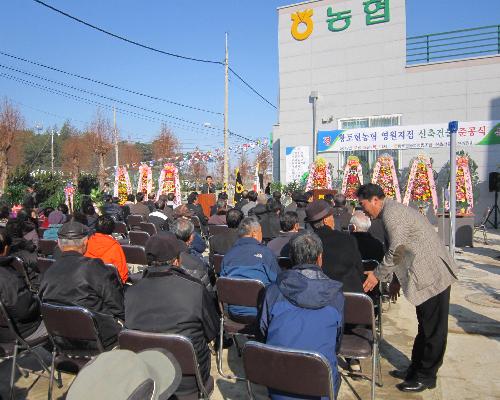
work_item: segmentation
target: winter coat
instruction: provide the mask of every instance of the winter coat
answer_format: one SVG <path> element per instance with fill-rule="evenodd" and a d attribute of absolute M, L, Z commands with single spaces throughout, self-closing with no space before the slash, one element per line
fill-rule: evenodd
<path fill-rule="evenodd" d="M 105 264 L 111 264 L 116 267 L 123 283 L 127 282 L 128 276 L 128 270 L 125 255 L 119 242 L 112 237 L 101 233 L 94 233 L 88 240 L 87 250 L 85 254 L 85 257 L 101 259 Z"/>
<path fill-rule="evenodd" d="M 104 214 L 112 217 L 114 221 L 118 222 L 119 221 L 124 221 L 124 214 L 122 208 L 117 204 L 108 202 L 104 204 L 103 209 Z"/>
<path fill-rule="evenodd" d="M 45 230 L 43 234 L 43 239 L 50 240 L 57 240 L 58 238 L 58 232 L 59 230 L 62 226 L 62 224 L 51 224 L 48 229 Z"/>
<path fill-rule="evenodd" d="M 337 394 L 340 386 L 340 379 L 337 366 L 337 353 L 340 347 L 343 326 L 344 299 L 341 282 L 329 279 L 317 265 L 299 265 L 290 270 L 283 271 L 279 274 L 276 282 L 267 288 L 260 321 L 260 330 L 267 344 L 292 349 L 316 352 L 326 357 L 332 367 L 334 388 Z M 268 389 L 272 400 L 296 399 L 300 397 Z"/>

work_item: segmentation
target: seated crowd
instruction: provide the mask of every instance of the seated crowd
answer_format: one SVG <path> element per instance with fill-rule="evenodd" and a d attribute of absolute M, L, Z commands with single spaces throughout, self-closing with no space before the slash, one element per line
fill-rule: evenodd
<path fill-rule="evenodd" d="M 217 277 L 213 268 L 213 255 L 223 255 L 220 277 L 258 280 L 268 289 L 259 308 L 231 305 L 227 309 L 232 319 L 256 320 L 260 339 L 271 345 L 318 352 L 324 355 L 332 367 L 335 391 L 339 390 L 340 380 L 337 371 L 337 354 L 344 329 L 343 317 L 344 299 L 343 292 L 363 293 L 364 270 L 362 260 L 381 260 L 384 254 L 383 244 L 370 233 L 371 221 L 361 210 L 353 213 L 342 194 L 325 200 L 313 200 L 312 193 L 293 193 L 291 204 L 285 208 L 281 202 L 281 193 L 277 192 L 270 196 L 246 190 L 232 209 L 226 193 L 221 193 L 208 218 L 203 211 L 196 192 L 189 194 L 186 204 L 179 205 L 173 194 L 158 196 L 130 195 L 122 206 L 116 197 L 106 196 L 101 214 L 89 201 L 81 207 L 83 211 L 70 214 L 66 205 L 37 211 L 23 210 L 12 217 L 7 206 L 0 209 L 0 298 L 24 337 L 45 333 L 37 295 L 42 302 L 86 307 L 94 316 L 106 351 L 117 346 L 118 334 L 123 328 L 156 333 L 173 333 L 185 336 L 193 342 L 203 381 L 210 377 L 211 353 L 209 344 L 215 340 L 215 347 L 232 344 L 226 338 L 222 344 L 218 337 L 221 314 L 215 287 Z M 153 223 L 157 233 L 149 236 L 144 248 L 148 264 L 137 279 L 131 280 L 121 237 L 114 232 L 117 223 L 127 223 L 129 215 L 140 215 L 143 221 Z M 39 232 L 44 239 L 58 240 L 53 263 L 42 275 L 37 266 Z M 184 376 L 176 394 L 182 395 L 197 392 L 195 376 Z M 13 257 L 20 257 L 37 294 L 29 290 L 28 283 L 13 267 Z M 290 398 L 289 394 L 269 390 L 273 399 Z M 280 268 L 278 258 L 290 259 L 291 269 Z M 9 339 L 7 327 L 0 325 L 0 341 Z M 216 226 L 225 228 L 214 234 L 209 233 Z"/>

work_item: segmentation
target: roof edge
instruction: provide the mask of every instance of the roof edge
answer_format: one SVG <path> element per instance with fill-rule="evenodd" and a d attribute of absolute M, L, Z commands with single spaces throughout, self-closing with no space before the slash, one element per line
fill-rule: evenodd
<path fill-rule="evenodd" d="M 277 7 L 277 10 L 280 10 L 296 6 L 307 4 L 314 3 L 322 1 L 323 0 L 306 0 L 308 1 L 304 1 L 292 4 L 279 7 Z"/>

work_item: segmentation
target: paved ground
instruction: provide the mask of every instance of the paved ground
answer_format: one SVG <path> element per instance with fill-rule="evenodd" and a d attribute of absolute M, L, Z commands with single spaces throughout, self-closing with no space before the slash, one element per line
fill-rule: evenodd
<path fill-rule="evenodd" d="M 489 233 L 490 243 L 486 245 L 479 241 L 475 241 L 475 248 L 465 249 L 463 253 L 456 256 L 460 267 L 460 282 L 454 286 L 452 290 L 449 323 L 448 347 L 443 367 L 440 371 L 437 389 L 416 395 L 407 395 L 396 390 L 394 386 L 398 382 L 387 374 L 392 369 L 407 366 L 416 327 L 414 308 L 402 298 L 384 314 L 384 341 L 382 345 L 382 365 L 384 384 L 383 388 L 377 388 L 377 398 L 390 400 L 394 399 L 422 400 L 433 399 L 500 399 L 500 378 L 498 373 L 500 361 L 500 260 L 495 257 L 500 255 L 500 233 Z M 31 375 L 27 378 L 16 377 L 16 399 L 47 399 L 47 380 Z M 220 378 L 216 373 L 215 359 L 212 366 L 212 373 L 216 380 L 216 388 L 212 398 L 217 400 L 222 399 L 247 399 L 245 384 Z M 353 381 L 348 379 L 343 381 L 339 399 L 369 399 L 369 381 Z M 0 366 L 0 394 L 6 399 L 10 369 L 10 362 L 2 362 Z M 226 371 L 230 369 L 241 375 L 241 362 L 233 348 L 224 367 Z M 54 398 L 62 399 L 73 377 L 67 375 L 63 376 L 64 386 L 62 390 L 56 390 Z M 257 398 L 266 398 L 265 388 L 256 388 Z M 364 370 L 369 371 L 369 363 L 363 365 Z M 26 364 L 34 365 L 32 360 L 25 360 Z"/>

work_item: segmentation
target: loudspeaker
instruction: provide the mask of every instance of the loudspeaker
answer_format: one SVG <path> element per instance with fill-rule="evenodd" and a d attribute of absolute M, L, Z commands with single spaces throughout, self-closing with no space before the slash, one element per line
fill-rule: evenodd
<path fill-rule="evenodd" d="M 496 172 L 491 172 L 489 175 L 489 191 L 492 192 L 500 192 L 500 173 Z"/>

